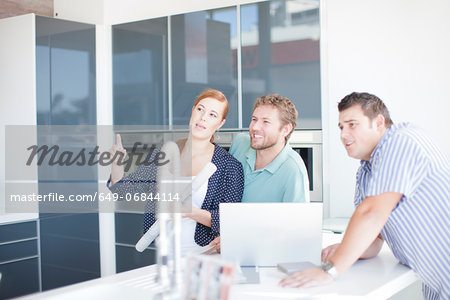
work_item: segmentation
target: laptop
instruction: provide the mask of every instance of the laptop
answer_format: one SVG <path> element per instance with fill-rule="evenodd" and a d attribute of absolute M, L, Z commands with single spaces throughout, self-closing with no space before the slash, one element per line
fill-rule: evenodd
<path fill-rule="evenodd" d="M 274 267 L 281 263 L 308 262 L 319 266 L 321 261 L 322 239 L 322 223 L 323 207 L 322 203 L 220 203 L 220 209 L 221 255 L 224 260 L 235 262 L 242 267 L 254 266 L 259 267 Z"/>

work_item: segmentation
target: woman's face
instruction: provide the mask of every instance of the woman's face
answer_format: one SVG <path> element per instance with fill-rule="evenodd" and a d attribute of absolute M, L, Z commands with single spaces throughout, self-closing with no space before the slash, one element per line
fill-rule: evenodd
<path fill-rule="evenodd" d="M 225 119 L 222 118 L 223 114 L 226 104 L 217 100 L 213 98 L 204 98 L 193 108 L 189 124 L 192 136 L 196 138 L 203 139 L 210 139 L 213 134 L 225 123 Z"/>

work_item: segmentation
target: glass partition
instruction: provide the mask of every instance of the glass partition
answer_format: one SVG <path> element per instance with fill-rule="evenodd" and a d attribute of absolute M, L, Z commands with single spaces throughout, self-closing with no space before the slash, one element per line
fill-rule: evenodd
<path fill-rule="evenodd" d="M 321 129 L 320 59 L 319 46 L 320 31 L 319 22 L 319 0 L 289 0 L 285 1 L 267 1 L 232 7 L 201 11 L 117 25 L 113 25 L 113 91 L 114 125 L 172 125 L 178 129 L 187 128 L 194 100 L 205 88 L 222 90 L 231 104 L 224 129 L 249 127 L 251 111 L 256 98 L 269 93 L 276 93 L 289 97 L 296 105 L 300 115 L 298 129 Z M 121 233 L 128 231 L 137 236 L 141 234 L 142 215 L 116 213 L 116 224 L 120 224 L 120 228 L 116 228 L 117 270 L 122 271 L 134 268 L 154 260 L 154 249 L 148 249 L 146 254 L 137 259 L 132 250 L 135 244 Z M 123 137 L 132 136 L 131 132 L 124 132 Z M 239 110 L 242 110 L 242 120 L 239 119 Z M 242 107 L 238 107 L 239 99 L 242 99 Z M 238 20 L 238 7 L 240 15 Z"/>
<path fill-rule="evenodd" d="M 237 87 L 237 66 L 235 56 L 237 45 L 237 15 L 236 8 L 226 8 L 171 16 L 172 44 L 172 79 L 173 125 L 187 125 L 190 117 L 192 106 L 196 97 L 206 88 L 214 88 L 222 91 L 229 101 L 230 109 L 224 128 L 238 128 Z"/>
<path fill-rule="evenodd" d="M 39 147 L 49 145 L 49 141 L 57 141 L 61 152 L 66 151 L 77 153 L 85 147 L 93 147 L 96 143 L 95 139 L 81 141 L 75 136 L 67 136 L 60 140 L 54 130 L 55 125 L 69 125 L 73 130 L 78 129 L 83 133 L 89 125 L 96 125 L 96 92 L 95 25 L 74 22 L 51 18 L 36 16 L 36 92 L 37 124 L 50 126 L 39 126 L 37 130 Z M 39 202 L 39 210 L 40 269 L 43 291 L 100 277 L 99 231 L 98 214 L 94 213 L 63 214 L 57 213 L 50 213 L 45 209 L 49 203 Z M 97 167 L 82 166 L 75 171 L 64 166 L 43 164 L 38 167 L 38 187 L 40 195 L 60 194 L 66 196 L 81 193 L 95 193 L 98 188 Z M 96 212 L 97 203 L 93 201 L 90 212 Z M 75 176 L 79 176 L 83 180 L 70 180 Z M 91 135 L 95 137 L 95 132 Z"/>
<path fill-rule="evenodd" d="M 92 25 L 36 16 L 36 67 L 37 119 L 38 125 L 77 125 L 81 124 L 96 125 L 96 102 L 95 27 Z"/>
<path fill-rule="evenodd" d="M 113 34 L 113 117 L 115 125 L 169 125 L 167 85 L 167 18 L 161 18 L 123 24 L 113 26 L 112 30 Z"/>
<path fill-rule="evenodd" d="M 295 104 L 299 113 L 299 121 L 297 127 L 305 129 L 321 129 L 320 59 L 319 44 L 320 33 L 319 20 L 319 1 L 275 1 L 255 3 L 241 6 L 242 88 L 243 127 L 248 127 L 254 102 L 257 97 L 271 93 L 278 93 L 291 99 Z"/>
<path fill-rule="evenodd" d="M 232 7 L 201 11 L 170 16 L 170 32 L 168 32 L 168 17 L 146 20 L 113 26 L 113 89 L 114 125 L 176 125 L 187 126 L 194 100 L 205 88 L 214 88 L 223 91 L 230 103 L 230 111 L 224 128 L 248 127 L 254 102 L 256 98 L 269 93 L 277 93 L 288 97 L 295 103 L 299 113 L 298 129 L 321 129 L 320 42 L 319 0 L 302 1 L 298 0 L 281 1 L 277 0 L 253 3 L 239 6 L 240 12 L 240 27 L 238 27 L 237 7 Z M 242 119 L 240 124 L 238 110 L 239 92 L 242 99 Z M 241 72 L 242 91 L 238 90 L 238 72 Z M 168 83 L 171 80 L 171 92 L 169 97 Z M 169 51 L 168 38 L 172 43 Z M 169 63 L 172 70 L 168 74 Z M 241 54 L 239 62 L 238 57 L 239 49 Z"/>

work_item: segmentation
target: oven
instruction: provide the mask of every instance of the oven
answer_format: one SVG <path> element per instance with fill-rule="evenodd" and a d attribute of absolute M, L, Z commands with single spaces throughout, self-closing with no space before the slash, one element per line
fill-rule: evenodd
<path fill-rule="evenodd" d="M 322 187 L 323 183 L 322 164 L 322 130 L 294 130 L 289 140 L 291 147 L 300 155 L 304 162 L 307 170 L 309 181 L 310 198 L 311 202 L 322 202 Z M 229 150 L 234 136 L 241 132 L 249 132 L 245 130 L 224 130 L 215 133 L 215 142 L 222 147 Z"/>

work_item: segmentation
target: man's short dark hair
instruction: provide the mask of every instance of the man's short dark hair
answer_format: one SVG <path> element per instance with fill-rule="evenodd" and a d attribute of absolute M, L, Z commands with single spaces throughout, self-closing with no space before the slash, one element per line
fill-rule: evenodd
<path fill-rule="evenodd" d="M 389 111 L 381 99 L 376 96 L 369 93 L 362 92 L 364 93 L 353 92 L 342 99 L 338 104 L 339 113 L 355 105 L 360 105 L 365 115 L 371 120 L 375 118 L 380 114 L 384 116 L 385 122 L 385 127 L 387 128 L 393 125 L 393 121 L 390 117 Z"/>

